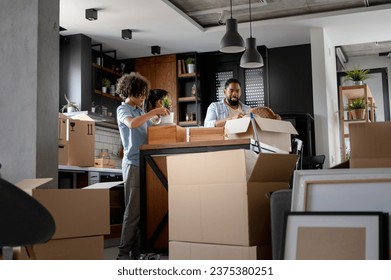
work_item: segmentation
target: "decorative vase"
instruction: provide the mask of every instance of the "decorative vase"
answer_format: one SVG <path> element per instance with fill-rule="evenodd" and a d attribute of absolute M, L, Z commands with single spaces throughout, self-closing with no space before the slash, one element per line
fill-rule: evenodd
<path fill-rule="evenodd" d="M 173 124 L 174 122 L 174 112 L 170 112 L 170 114 L 165 116 L 162 116 L 160 117 L 161 119 L 160 125 L 167 124 Z"/>

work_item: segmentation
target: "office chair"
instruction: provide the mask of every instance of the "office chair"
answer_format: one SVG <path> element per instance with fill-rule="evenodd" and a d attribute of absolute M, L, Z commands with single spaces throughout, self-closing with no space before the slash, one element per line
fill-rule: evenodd
<path fill-rule="evenodd" d="M 323 169 L 323 165 L 325 160 L 325 155 L 316 155 L 314 156 L 309 156 L 303 157 L 302 162 L 302 169 Z"/>
<path fill-rule="evenodd" d="M 0 248 L 2 248 L 4 259 L 12 259 L 12 247 L 33 245 L 35 244 L 44 243 L 51 239 L 51 238 L 55 232 L 55 222 L 52 216 L 44 206 L 31 196 L 9 182 L 0 177 Z"/>

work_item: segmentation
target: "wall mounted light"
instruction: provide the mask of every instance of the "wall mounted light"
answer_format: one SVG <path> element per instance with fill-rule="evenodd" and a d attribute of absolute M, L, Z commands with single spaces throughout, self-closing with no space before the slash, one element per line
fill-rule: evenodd
<path fill-rule="evenodd" d="M 126 40 L 132 39 L 132 31 L 129 29 L 126 29 L 122 30 L 121 34 L 123 39 Z"/>
<path fill-rule="evenodd" d="M 256 47 L 256 38 L 252 38 L 251 13 L 251 0 L 249 0 L 250 30 L 250 37 L 246 39 L 246 49 L 240 60 L 240 67 L 245 68 L 258 68 L 263 66 L 264 64 L 263 59 L 261 55 L 258 51 Z"/>
<path fill-rule="evenodd" d="M 241 52 L 246 49 L 245 48 L 244 40 L 238 32 L 237 29 L 237 20 L 233 18 L 232 17 L 232 0 L 230 0 L 230 4 L 231 18 L 227 19 L 226 22 L 226 32 L 225 34 L 221 40 L 220 45 L 220 51 L 224 53 L 236 53 Z"/>
<path fill-rule="evenodd" d="M 86 19 L 91 20 L 89 21 L 97 20 L 97 10 L 92 8 L 93 9 L 86 9 L 85 11 L 85 15 Z"/>
<path fill-rule="evenodd" d="M 155 45 L 157 46 L 152 46 L 151 49 L 151 53 L 154 55 L 158 55 L 161 53 L 161 49 L 160 46 L 159 46 Z"/>

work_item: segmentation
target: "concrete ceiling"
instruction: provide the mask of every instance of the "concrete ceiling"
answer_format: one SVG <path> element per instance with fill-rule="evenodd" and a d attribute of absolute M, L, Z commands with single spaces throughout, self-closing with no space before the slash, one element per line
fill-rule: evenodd
<path fill-rule="evenodd" d="M 161 46 L 161 54 L 167 54 L 194 51 L 202 52 L 218 50 L 220 41 L 225 32 L 225 26 L 218 22 L 230 17 L 230 0 L 129 0 L 60 0 L 60 26 L 66 29 L 59 35 L 84 34 L 92 39 L 94 43 L 102 43 L 104 50 L 117 50 L 117 59 L 151 56 L 151 46 L 157 45 Z M 391 51 L 391 31 L 385 27 L 391 26 L 391 0 L 384 0 L 251 0 L 252 34 L 257 40 L 257 45 L 263 45 L 270 48 L 310 43 L 310 28 L 324 28 L 331 41 L 336 46 L 343 46 L 345 53 L 349 56 L 359 53 L 363 55 Z M 239 21 L 238 30 L 244 39 L 249 37 L 249 11 L 248 0 L 232 0 L 232 15 Z M 98 19 L 94 21 L 85 20 L 85 9 L 94 8 L 98 10 Z M 121 29 L 131 29 L 133 39 L 124 41 L 121 36 Z M 374 42 L 382 42 L 377 44 L 379 50 L 373 47 Z"/>

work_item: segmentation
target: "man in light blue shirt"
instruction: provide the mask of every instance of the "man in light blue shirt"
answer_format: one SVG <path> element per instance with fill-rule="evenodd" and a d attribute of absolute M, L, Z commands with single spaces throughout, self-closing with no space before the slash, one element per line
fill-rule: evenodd
<path fill-rule="evenodd" d="M 248 113 L 251 108 L 243 103 L 239 100 L 241 95 L 241 85 L 238 79 L 231 78 L 226 81 L 225 86 L 224 92 L 225 98 L 221 101 L 211 103 L 208 108 L 206 116 L 204 122 L 204 127 L 221 127 L 225 126 L 226 121 L 230 119 L 241 118 Z"/>

